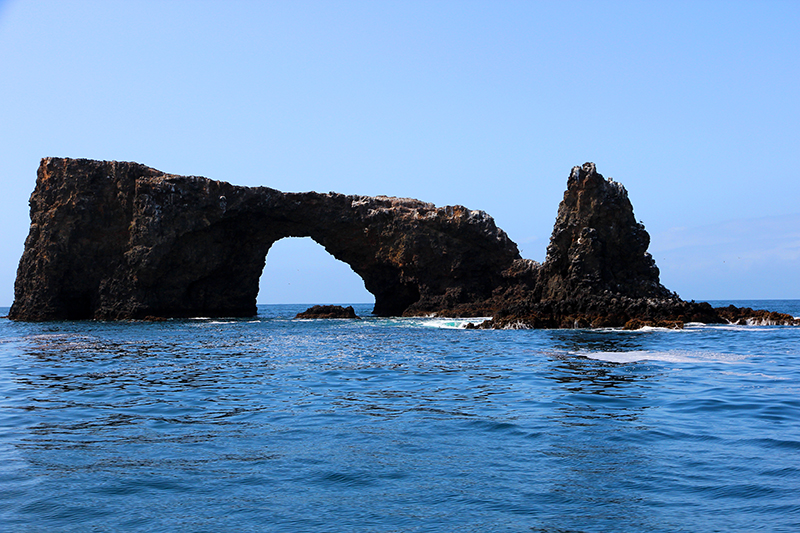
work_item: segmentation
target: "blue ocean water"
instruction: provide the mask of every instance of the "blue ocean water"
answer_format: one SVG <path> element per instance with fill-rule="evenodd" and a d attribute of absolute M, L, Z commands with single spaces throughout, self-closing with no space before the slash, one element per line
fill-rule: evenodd
<path fill-rule="evenodd" d="M 480 331 L 460 329 L 465 320 L 369 318 L 370 306 L 355 306 L 363 320 L 291 320 L 304 306 L 262 306 L 254 319 L 203 319 L 115 323 L 93 322 L 23 323 L 0 320 L 0 528 L 4 531 L 240 531 L 438 531 L 615 532 L 800 531 L 800 328 L 691 325 L 684 330 L 574 330 Z M 735 302 L 800 315 L 800 301 Z"/>

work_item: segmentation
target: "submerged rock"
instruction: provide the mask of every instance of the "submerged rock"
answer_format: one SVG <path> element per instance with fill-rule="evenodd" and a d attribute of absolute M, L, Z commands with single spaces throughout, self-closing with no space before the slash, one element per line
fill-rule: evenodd
<path fill-rule="evenodd" d="M 359 319 L 352 306 L 345 307 L 338 305 L 315 305 L 300 313 L 295 316 L 296 319 L 329 319 L 333 318 L 354 319 Z"/>

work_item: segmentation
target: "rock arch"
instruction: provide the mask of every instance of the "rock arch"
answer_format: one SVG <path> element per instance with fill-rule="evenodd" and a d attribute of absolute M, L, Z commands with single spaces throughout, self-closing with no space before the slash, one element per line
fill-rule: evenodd
<path fill-rule="evenodd" d="M 200 177 L 170 175 L 136 163 L 46 158 L 40 164 L 31 204 L 31 228 L 18 272 L 10 318 L 30 320 L 214 316 L 249 316 L 255 314 L 259 279 L 271 244 L 285 237 L 309 237 L 355 271 L 375 298 L 374 313 L 384 316 L 423 312 L 486 299 L 503 281 L 503 272 L 521 258 L 516 246 L 486 213 L 457 206 L 438 207 L 417 200 L 387 197 L 350 196 L 334 193 L 285 193 L 266 187 L 242 187 Z"/>
<path fill-rule="evenodd" d="M 599 174 L 592 162 L 572 169 L 558 213 L 544 265 L 520 257 L 516 246 L 486 213 L 457 206 L 441 207 L 411 199 L 314 193 L 285 193 L 265 187 L 247 188 L 205 178 L 169 175 L 141 164 L 53 158 L 44 158 L 39 167 L 36 187 L 31 197 L 31 224 L 15 282 L 15 299 L 8 317 L 19 320 L 100 319 L 206 316 L 254 316 L 259 280 L 270 246 L 284 237 L 310 237 L 363 278 L 366 287 L 375 297 L 374 313 L 381 315 L 436 313 L 494 317 L 480 327 L 682 326 L 684 322 L 753 321 L 774 324 L 800 324 L 793 316 L 731 307 L 716 310 L 706 303 L 685 302 L 660 284 L 658 267 L 646 251 L 650 236 L 635 218 L 625 188 Z"/>

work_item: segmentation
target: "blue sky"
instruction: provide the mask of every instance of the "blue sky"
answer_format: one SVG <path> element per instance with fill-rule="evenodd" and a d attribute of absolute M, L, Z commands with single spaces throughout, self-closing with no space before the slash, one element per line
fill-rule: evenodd
<path fill-rule="evenodd" d="M 457 204 L 487 211 L 520 247 L 523 256 L 542 261 L 570 167 L 588 161 L 627 187 L 637 216 L 652 235 L 651 249 L 666 285 L 686 299 L 800 298 L 800 182 L 793 167 L 800 147 L 800 2 L 752 2 L 397 2 L 35 1 L 0 1 L 0 236 L 0 307 L 12 303 L 15 272 L 28 229 L 28 203 L 40 157 L 51 156 L 137 161 L 170 173 L 201 175 L 242 185 L 264 185 L 283 190 L 414 197 L 440 205 Z M 258 301 L 314 303 L 371 301 L 358 277 L 308 239 L 279 241 L 270 253 Z"/>

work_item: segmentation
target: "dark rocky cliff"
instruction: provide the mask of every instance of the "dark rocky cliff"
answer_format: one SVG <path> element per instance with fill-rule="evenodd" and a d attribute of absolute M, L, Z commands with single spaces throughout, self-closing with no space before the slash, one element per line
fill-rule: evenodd
<path fill-rule="evenodd" d="M 792 316 L 751 310 L 743 313 L 736 309 L 715 309 L 707 303 L 685 302 L 660 283 L 658 268 L 647 250 L 650 238 L 643 225 L 637 222 L 626 190 L 622 184 L 606 179 L 597 171 L 593 162 L 572 168 L 563 199 L 560 203 L 545 262 L 538 268 L 520 277 L 530 289 L 522 290 L 512 284 L 496 301 L 492 319 L 482 325 L 487 328 L 541 328 L 620 327 L 635 329 L 645 326 L 680 327 L 689 322 L 717 323 L 736 322 L 787 324 L 800 324 Z"/>
<path fill-rule="evenodd" d="M 593 163 L 587 163 L 582 166 L 573 168 L 567 183 L 567 190 L 560 205 L 541 274 L 538 298 L 545 301 L 584 297 L 608 292 L 631 297 L 669 298 L 673 294 L 659 283 L 659 271 L 647 250 L 650 242 L 649 235 L 642 224 L 637 222 L 626 190 L 622 184 L 606 179 L 597 172 Z"/>
<path fill-rule="evenodd" d="M 259 280 L 270 246 L 280 238 L 309 236 L 362 277 L 366 287 L 375 297 L 376 315 L 430 312 L 449 306 L 486 299 L 503 280 L 502 272 L 520 257 L 516 246 L 486 213 L 457 206 L 438 207 L 416 200 L 385 197 L 347 196 L 334 193 L 285 193 L 265 187 L 249 188 L 199 177 L 174 176 L 134 163 L 48 158 L 42 160 L 31 201 L 31 227 L 18 272 L 10 318 L 26 320 L 103 319 L 197 316 L 246 316 L 255 314 Z"/>
<path fill-rule="evenodd" d="M 31 228 L 19 266 L 10 318 L 22 320 L 105 319 L 206 316 L 254 316 L 259 282 L 271 244 L 285 237 L 310 237 L 356 272 L 375 298 L 375 315 L 433 314 L 495 317 L 483 327 L 555 327 L 679 325 L 688 321 L 710 322 L 759 320 L 774 323 L 794 323 L 790 317 L 731 309 L 714 311 L 709 305 L 683 301 L 660 284 L 658 269 L 647 251 L 650 236 L 636 220 L 625 188 L 601 176 L 590 162 L 571 171 L 544 265 L 520 257 L 517 247 L 486 213 L 459 206 L 438 207 L 417 200 L 388 197 L 347 196 L 334 193 L 286 193 L 264 187 L 241 187 L 205 178 L 170 175 L 136 163 L 44 158 L 39 168 L 36 187 L 31 197 Z"/>

